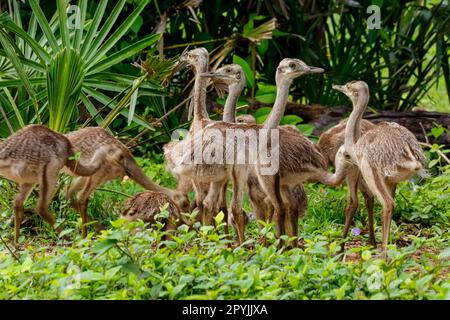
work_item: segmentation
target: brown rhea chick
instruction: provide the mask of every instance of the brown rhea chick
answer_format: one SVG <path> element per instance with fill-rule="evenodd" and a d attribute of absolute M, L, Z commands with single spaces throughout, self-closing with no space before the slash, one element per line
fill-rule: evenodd
<path fill-rule="evenodd" d="M 172 156 L 175 148 L 180 141 L 175 140 L 168 143 L 163 147 L 164 152 L 165 164 L 167 171 L 174 175 L 177 181 L 177 185 L 176 189 L 183 198 L 185 200 L 181 202 L 179 200 L 178 204 L 183 212 L 191 212 L 195 209 L 197 205 L 196 201 L 190 202 L 189 199 L 189 193 L 195 192 L 196 186 L 199 190 L 197 191 L 200 192 L 204 190 L 208 190 L 209 184 L 204 182 L 198 182 L 194 184 L 191 178 L 187 176 L 182 175 L 178 175 L 172 171 L 176 165 Z M 201 216 L 197 215 L 197 220 L 201 221 Z M 203 198 L 207 195 L 204 193 Z"/>
<path fill-rule="evenodd" d="M 190 67 L 194 70 L 195 76 L 194 86 L 192 96 L 191 104 L 193 107 L 193 120 L 189 132 L 188 138 L 198 130 L 211 121 L 206 110 L 206 95 L 207 79 L 200 75 L 207 71 L 209 66 L 209 52 L 204 48 L 200 47 L 183 53 L 180 57 L 177 68 L 181 69 L 185 67 Z M 190 190 L 189 184 L 191 184 L 196 194 L 195 204 L 200 212 L 199 218 L 201 218 L 203 198 L 206 195 L 199 191 L 204 189 L 200 182 L 194 180 L 181 174 L 177 174 L 173 171 L 178 167 L 172 156 L 175 152 L 174 150 L 179 146 L 183 145 L 185 141 L 172 141 L 164 147 L 164 153 L 167 170 L 173 174 L 179 181 L 182 180 L 179 184 L 180 190 L 179 198 L 182 198 L 183 205 L 181 205 L 183 212 L 192 209 L 187 196 L 189 191 L 185 192 L 182 188 L 186 188 L 186 190 Z M 181 200 L 178 203 L 180 204 Z"/>
<path fill-rule="evenodd" d="M 300 183 L 293 186 L 282 186 L 281 190 L 281 194 L 286 211 L 285 220 L 285 229 L 289 231 L 289 235 L 293 236 L 298 234 L 298 218 L 306 216 L 307 204 L 307 195 L 303 184 Z M 249 196 L 253 210 L 257 220 L 268 222 L 272 220 L 274 209 L 266 194 L 260 185 L 258 178 L 255 174 L 249 173 L 247 184 Z M 247 114 L 236 117 L 236 122 L 247 123 L 256 123 L 256 119 L 252 115 Z M 298 132 L 296 127 L 287 125 L 281 127 L 286 131 L 293 130 L 294 132 Z"/>
<path fill-rule="evenodd" d="M 346 181 L 348 188 L 348 202 L 345 211 L 345 226 L 343 232 L 343 237 L 346 238 L 348 234 L 354 215 L 358 208 L 358 200 L 357 191 L 360 190 L 365 200 L 365 204 L 368 214 L 369 236 L 369 242 L 372 246 L 376 244 L 374 229 L 373 214 L 374 198 L 360 174 L 357 165 L 347 166 Z M 334 166 L 336 155 L 340 147 L 344 145 L 345 137 L 345 130 L 347 123 L 347 118 L 336 125 L 330 128 L 321 135 L 316 145 L 327 161 L 329 166 Z M 361 120 L 361 134 L 363 135 L 368 131 L 376 127 L 376 125 L 366 120 Z"/>
<path fill-rule="evenodd" d="M 387 247 L 389 239 L 390 225 L 395 204 L 395 195 L 396 187 L 399 182 L 408 180 L 415 175 L 423 173 L 424 169 L 425 156 L 415 136 L 408 129 L 395 123 L 384 122 L 377 125 L 372 129 L 361 135 L 361 119 L 369 100 L 369 90 L 367 84 L 363 81 L 353 81 L 343 85 L 333 85 L 333 89 L 340 91 L 347 95 L 353 103 L 353 110 L 347 122 L 344 146 L 345 151 L 359 170 L 370 191 L 375 195 L 382 205 L 382 231 L 383 237 L 382 246 L 383 256 L 387 258 Z"/>
<path fill-rule="evenodd" d="M 103 128 L 97 127 L 89 127 L 77 130 L 66 135 L 77 152 L 81 152 L 81 162 L 89 160 L 98 149 L 105 145 L 115 150 L 120 156 L 120 161 L 104 161 L 98 170 L 90 176 L 78 178 L 71 183 L 68 190 L 68 197 L 71 201 L 73 207 L 80 213 L 82 221 L 82 234 L 84 238 L 87 233 L 85 224 L 90 220 L 87 210 L 89 197 L 98 187 L 108 181 L 127 176 L 147 190 L 164 193 L 174 201 L 184 207 L 185 198 L 178 191 L 165 188 L 155 183 L 149 179 L 137 163 L 127 147 Z"/>
<path fill-rule="evenodd" d="M 159 221 L 164 224 L 164 231 L 172 230 L 176 230 L 177 227 L 183 223 L 180 217 L 181 214 L 178 205 L 171 200 L 166 194 L 160 192 L 148 191 L 144 191 L 130 198 L 126 201 L 124 210 L 122 214 L 123 218 L 130 221 L 134 221 L 139 219 L 152 225 L 158 220 Z M 161 220 L 156 218 L 161 211 L 161 209 L 168 203 L 167 210 L 170 216 Z"/>
<path fill-rule="evenodd" d="M 236 123 L 236 106 L 239 98 L 246 84 L 246 78 L 243 68 L 237 64 L 228 64 L 219 68 L 213 72 L 202 73 L 201 76 L 212 78 L 213 82 L 220 81 L 229 93 L 225 102 L 222 122 L 226 123 Z M 227 204 L 227 190 L 229 177 L 225 176 L 221 181 L 219 180 L 213 182 L 204 188 L 202 183 L 199 184 L 200 188 L 197 188 L 196 192 L 201 194 L 204 199 L 202 205 L 203 209 L 202 216 L 203 223 L 207 225 L 212 223 L 213 214 L 214 215 L 221 211 L 224 213 L 224 219 L 228 222 L 229 220 Z M 228 224 L 225 224 L 224 231 L 228 235 Z"/>
<path fill-rule="evenodd" d="M 79 163 L 73 159 L 75 153 L 69 140 L 64 136 L 41 125 L 30 125 L 13 134 L 0 145 L 0 175 L 19 184 L 19 191 L 14 200 L 14 223 L 15 227 L 14 242 L 17 246 L 19 236 L 20 226 L 24 218 L 24 204 L 35 185 L 39 185 L 39 198 L 37 208 L 39 215 L 53 227 L 55 221 L 48 207 L 53 195 L 61 169 L 66 165 L 71 172 L 80 175 L 89 175 L 96 171 L 105 158 L 113 161 L 117 160 L 119 156 L 110 154 L 111 149 L 107 146 L 97 149 L 88 163 Z"/>
<path fill-rule="evenodd" d="M 338 151 L 340 147 L 344 144 L 345 136 L 345 130 L 347 123 L 348 119 L 344 119 L 334 126 L 330 128 L 321 134 L 318 141 L 316 145 L 319 150 L 328 162 L 329 167 L 330 166 L 335 164 L 335 158 Z M 361 119 L 361 134 L 365 134 L 369 130 L 373 129 L 376 125 L 371 122 L 367 120 Z"/>
<path fill-rule="evenodd" d="M 178 181 L 178 188 L 182 188 L 186 192 L 195 191 L 196 195 L 196 200 L 195 205 L 199 211 L 198 219 L 202 221 L 205 225 L 212 223 L 212 215 L 220 211 L 224 213 L 226 222 L 227 218 L 226 193 L 228 180 L 226 177 L 213 186 L 206 182 L 180 175 L 175 174 Z M 219 81 L 223 87 L 227 87 L 229 94 L 225 102 L 223 118 L 223 122 L 235 122 L 235 108 L 240 95 L 245 86 L 246 80 L 242 66 L 235 64 L 229 64 L 222 67 L 213 72 L 204 72 L 200 74 L 200 78 L 212 78 L 214 82 Z M 174 173 L 172 169 L 175 167 L 174 159 L 174 150 L 185 142 L 173 141 L 166 145 L 164 149 L 165 153 L 166 165 L 169 171 Z M 225 225 L 225 233 L 228 233 L 228 226 Z M 220 189 L 216 191 L 216 186 Z"/>

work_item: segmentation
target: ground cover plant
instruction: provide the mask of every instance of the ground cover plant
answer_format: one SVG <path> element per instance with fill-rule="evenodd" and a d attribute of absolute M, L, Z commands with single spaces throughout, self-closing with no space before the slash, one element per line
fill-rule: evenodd
<path fill-rule="evenodd" d="M 22 1 L 0 1 L 0 142 L 27 124 L 43 124 L 63 134 L 87 126 L 102 126 L 126 144 L 150 179 L 166 187 L 175 188 L 176 180 L 166 171 L 162 149 L 176 130 L 190 127 L 192 72 L 178 70 L 177 61 L 185 50 L 203 46 L 210 52 L 210 68 L 214 69 L 228 63 L 240 64 L 246 77 L 246 87 L 238 102 L 238 114 L 251 113 L 259 125 L 266 120 L 276 96 L 275 73 L 278 62 L 286 57 L 303 59 L 306 63 L 326 69 L 324 74 L 294 80 L 288 100 L 298 106 L 342 107 L 350 112 L 350 100 L 330 88 L 358 78 L 368 83 L 371 97 L 369 108 L 371 112 L 390 111 L 399 116 L 412 110 L 450 112 L 450 5 L 444 0 L 372 1 L 230 0 L 226 1 L 136 0 Z M 0 176 L 0 299 L 365 299 L 450 299 L 450 146 L 429 143 L 444 135 L 449 135 L 449 129 L 436 123 L 422 142 L 427 158 L 426 167 L 428 176 L 401 183 L 396 192 L 396 203 L 386 261 L 368 242 L 367 213 L 360 194 L 360 207 L 348 238 L 342 239 L 347 192 L 346 186 L 333 188 L 317 183 L 306 183 L 308 198 L 307 216 L 299 220 L 298 248 L 280 248 L 273 223 L 264 223 L 259 227 L 248 198 L 244 198 L 244 208 L 249 219 L 246 229 L 246 242 L 238 247 L 233 227 L 229 236 L 224 235 L 225 215 L 221 212 L 214 216 L 215 226 L 182 225 L 175 231 L 163 231 L 164 224 L 147 225 L 141 221 L 130 222 L 120 219 L 125 200 L 143 190 L 129 178 L 111 181 L 97 189 L 89 201 L 89 214 L 104 227 L 98 232 L 90 222 L 87 239 L 81 237 L 81 218 L 67 200 L 66 189 L 72 178 L 62 173 L 51 209 L 62 232 L 58 235 L 33 210 L 38 200 L 34 191 L 28 200 L 18 248 L 13 245 L 13 202 L 18 186 Z M 294 126 L 314 142 L 319 138 L 313 134 L 315 126 L 296 114 L 285 114 L 280 124 Z M 212 119 L 221 119 L 225 97 L 208 88 L 208 111 Z M 369 5 L 379 6 L 381 14 L 380 28 L 368 29 Z M 378 245 L 382 236 L 380 205 L 375 203 L 375 232 Z M 187 220 L 195 221 L 196 211 L 183 213 Z M 162 206 L 158 217 L 168 217 L 167 206 Z"/>
<path fill-rule="evenodd" d="M 217 227 L 203 227 L 198 224 L 192 232 L 183 224 L 170 240 L 163 240 L 162 224 L 147 228 L 142 222 L 127 223 L 118 216 L 126 194 L 134 194 L 140 189 L 129 181 L 116 181 L 108 184 L 94 194 L 90 207 L 97 218 L 108 227 L 98 235 L 92 230 L 87 239 L 81 239 L 79 233 L 80 218 L 67 205 L 62 190 L 53 207 L 68 239 L 62 241 L 37 216 L 29 216 L 22 233 L 22 251 L 8 252 L 3 243 L 0 255 L 0 299 L 11 299 L 247 299 L 448 299 L 450 295 L 450 227 L 448 223 L 450 212 L 450 168 L 446 168 L 444 174 L 423 182 L 402 184 L 398 192 L 398 204 L 394 219 L 391 245 L 388 250 L 389 260 L 385 261 L 377 257 L 378 251 L 367 244 L 366 213 L 361 210 L 346 246 L 345 255 L 339 255 L 346 197 L 345 189 L 328 189 L 318 184 L 308 187 L 309 203 L 308 216 L 300 222 L 300 248 L 288 250 L 278 250 L 272 225 L 267 225 L 260 233 L 254 220 L 247 226 L 248 240 L 243 246 L 238 247 L 223 235 L 223 215 L 216 216 Z M 5 192 L 1 199 L 2 238 L 8 242 L 11 238 L 11 200 Z M 142 162 L 148 174 L 170 186 L 173 182 L 161 165 L 146 160 Z M 258 242 L 261 234 L 265 234 L 271 244 L 267 248 Z M 376 234 L 379 243 L 381 235 L 380 223 L 377 218 Z M 1 188 L 12 188 L 7 182 L 2 181 Z M 247 202 L 245 210 L 251 211 Z"/>

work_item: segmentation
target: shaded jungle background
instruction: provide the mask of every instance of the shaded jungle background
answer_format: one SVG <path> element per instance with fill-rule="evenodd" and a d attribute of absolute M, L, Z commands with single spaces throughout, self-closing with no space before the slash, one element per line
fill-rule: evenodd
<path fill-rule="evenodd" d="M 145 153 L 152 153 L 156 157 L 175 129 L 189 127 L 189 105 L 187 101 L 192 83 L 192 72 L 171 73 L 171 67 L 180 53 L 187 48 L 203 46 L 210 51 L 212 69 L 224 63 L 238 63 L 244 68 L 247 78 L 247 87 L 240 102 L 240 112 L 253 112 L 260 123 L 265 119 L 275 98 L 274 74 L 278 63 L 283 57 L 297 57 L 314 66 L 322 67 L 327 71 L 324 75 L 298 79 L 291 91 L 293 105 L 289 105 L 283 123 L 294 124 L 307 135 L 318 134 L 314 129 L 320 121 L 311 123 L 311 115 L 304 116 L 302 106 L 306 105 L 310 113 L 322 115 L 329 107 L 346 106 L 335 115 L 341 117 L 348 115 L 349 100 L 331 89 L 331 85 L 357 79 L 366 80 L 371 90 L 371 111 L 407 112 L 415 109 L 448 112 L 450 95 L 450 7 L 446 1 L 362 1 L 280 0 L 273 1 L 251 0 L 231 0 L 143 1 L 139 0 L 103 1 L 2 1 L 0 67 L 0 101 L 2 105 L 0 132 L 3 137 L 27 123 L 42 122 L 59 131 L 68 131 L 82 125 L 102 125 L 128 138 L 135 137 L 130 145 Z M 79 70 L 80 75 L 76 80 L 82 88 L 79 97 L 51 85 L 48 79 L 55 79 L 60 71 L 55 57 L 64 49 L 76 55 L 76 48 L 82 52 L 76 63 L 71 60 L 72 70 Z M 68 28 L 69 41 L 65 42 L 62 25 L 74 20 L 74 14 L 80 14 L 83 20 L 81 32 Z M 212 90 L 208 103 L 212 117 L 220 117 L 222 101 Z M 379 29 L 371 27 L 368 21 L 374 19 L 373 12 L 367 9 L 371 4 L 380 7 Z M 72 5 L 64 19 L 58 10 L 58 4 Z M 49 52 L 48 60 L 41 58 L 37 47 Z M 36 46 L 31 46 L 25 34 L 36 40 Z M 58 46 L 53 44 L 49 33 L 53 33 Z M 14 55 L 20 57 L 16 62 L 10 58 Z M 14 25 L 26 32 L 21 34 Z"/>

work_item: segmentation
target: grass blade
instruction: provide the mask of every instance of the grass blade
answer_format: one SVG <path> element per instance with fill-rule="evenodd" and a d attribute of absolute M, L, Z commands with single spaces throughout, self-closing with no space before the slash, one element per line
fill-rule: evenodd
<path fill-rule="evenodd" d="M 148 36 L 125 48 L 115 53 L 108 57 L 104 57 L 104 59 L 89 68 L 88 74 L 97 73 L 103 71 L 116 64 L 124 60 L 137 54 L 146 48 L 159 41 L 161 34 L 154 34 Z M 100 58 L 96 57 L 96 61 Z"/>
<path fill-rule="evenodd" d="M 109 15 L 105 23 L 97 35 L 90 49 L 90 51 L 86 58 L 87 61 L 92 60 L 93 56 L 97 54 L 97 51 L 100 46 L 104 40 L 108 35 L 115 22 L 116 22 L 119 15 L 126 1 L 127 0 L 120 0 L 113 9 L 111 13 Z"/>
<path fill-rule="evenodd" d="M 29 3 L 36 17 L 38 23 L 42 31 L 47 39 L 50 46 L 54 52 L 58 52 L 59 50 L 59 46 L 58 44 L 55 36 L 51 29 L 50 25 L 45 16 L 37 0 L 29 0 Z"/>
<path fill-rule="evenodd" d="M 89 60 L 87 64 L 90 69 L 94 65 L 99 61 L 104 58 L 107 53 L 122 37 L 130 28 L 133 23 L 137 18 L 143 10 L 146 5 L 148 4 L 148 0 L 143 0 L 131 14 L 122 22 L 120 26 L 108 39 L 99 49 L 93 59 Z"/>
<path fill-rule="evenodd" d="M 83 45 L 81 49 L 81 55 L 84 59 L 85 58 L 89 52 L 91 48 L 91 44 L 103 17 L 106 7 L 108 1 L 106 0 L 101 0 L 96 10 L 93 18 L 92 19 L 92 23 L 90 27 L 87 35 L 83 43 Z"/>

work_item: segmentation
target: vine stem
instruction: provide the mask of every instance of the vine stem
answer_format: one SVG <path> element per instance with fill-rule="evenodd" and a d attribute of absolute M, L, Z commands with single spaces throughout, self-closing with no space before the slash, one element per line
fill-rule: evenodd
<path fill-rule="evenodd" d="M 1 241 L 7 249 L 12 255 L 15 260 L 20 263 L 21 263 L 21 260 L 20 259 L 11 249 L 1 235 L 0 234 L 0 239 Z"/>

